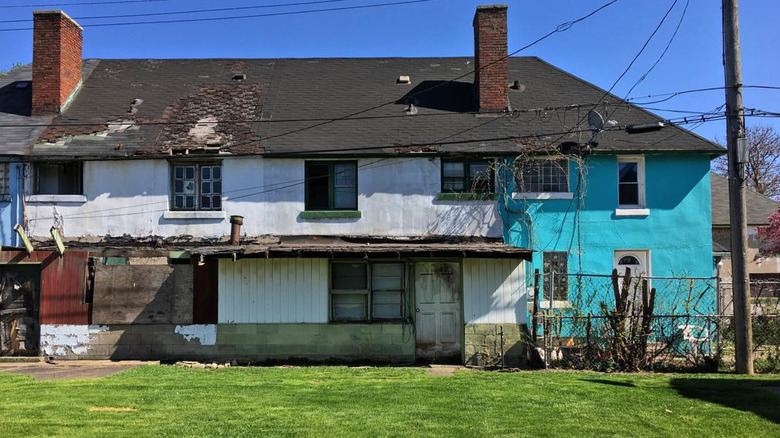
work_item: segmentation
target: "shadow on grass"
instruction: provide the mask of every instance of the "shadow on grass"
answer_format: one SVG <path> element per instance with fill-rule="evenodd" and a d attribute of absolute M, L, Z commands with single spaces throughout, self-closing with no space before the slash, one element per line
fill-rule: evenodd
<path fill-rule="evenodd" d="M 627 387 L 633 388 L 637 386 L 630 382 L 625 382 L 608 380 L 598 379 L 580 379 L 580 381 L 614 386 Z"/>
<path fill-rule="evenodd" d="M 759 381 L 737 378 L 704 379 L 696 378 L 675 378 L 670 381 L 671 387 L 684 397 L 703 401 L 746 412 L 751 412 L 777 424 L 780 424 L 780 380 L 763 380 Z"/>

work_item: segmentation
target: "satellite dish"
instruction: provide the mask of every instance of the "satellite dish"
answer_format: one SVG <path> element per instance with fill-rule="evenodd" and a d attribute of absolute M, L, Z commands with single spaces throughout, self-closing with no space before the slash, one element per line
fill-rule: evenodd
<path fill-rule="evenodd" d="M 604 125 L 604 119 L 599 113 L 594 110 L 590 110 L 587 116 L 590 130 L 594 132 L 598 132 L 602 130 Z"/>

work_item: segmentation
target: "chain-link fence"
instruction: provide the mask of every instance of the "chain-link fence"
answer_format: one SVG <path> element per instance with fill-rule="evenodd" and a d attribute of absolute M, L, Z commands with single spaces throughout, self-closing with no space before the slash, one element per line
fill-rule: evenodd
<path fill-rule="evenodd" d="M 734 368 L 734 324 L 731 284 L 712 277 L 662 277 L 634 276 L 628 270 L 620 275 L 616 270 L 610 275 L 601 275 L 552 272 L 535 276 L 535 290 L 532 313 L 532 337 L 538 358 L 546 367 L 603 370 L 685 370 L 709 371 Z M 756 369 L 761 372 L 780 372 L 780 281 L 753 281 L 751 285 L 751 308 Z"/>

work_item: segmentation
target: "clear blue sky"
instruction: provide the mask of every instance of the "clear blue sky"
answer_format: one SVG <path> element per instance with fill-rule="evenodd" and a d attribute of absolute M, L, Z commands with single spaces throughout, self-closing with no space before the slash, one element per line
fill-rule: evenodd
<path fill-rule="evenodd" d="M 85 28 L 84 55 L 89 58 L 302 57 L 443 56 L 469 56 L 473 54 L 473 36 L 471 22 L 476 6 L 487 2 L 470 0 L 436 0 L 426 3 L 368 9 L 197 23 Z M 603 88 L 608 88 L 624 69 L 651 33 L 674 0 L 621 0 L 595 16 L 519 54 L 537 56 Z M 684 22 L 668 53 L 647 79 L 634 90 L 632 97 L 697 88 L 723 86 L 721 15 L 719 0 L 691 0 Z M 742 0 L 740 11 L 744 84 L 780 85 L 780 25 L 780 0 Z M 509 0 L 509 50 L 514 50 L 555 28 L 559 23 L 577 18 L 603 4 L 608 0 Z M 61 8 L 75 18 L 98 15 L 131 14 L 298 2 L 303 0 L 160 0 L 140 3 L 113 5 L 49 6 L 44 9 Z M 614 90 L 622 97 L 656 59 L 666 45 L 679 19 L 686 0 L 679 0 L 677 6 L 642 56 Z M 32 31 L 0 32 L 0 69 L 31 60 Z M 168 17 L 149 17 L 107 20 L 81 20 L 82 24 L 127 20 L 133 21 L 191 17 L 209 17 L 325 8 L 389 2 L 398 0 L 345 0 L 340 3 Z M 652 107 L 708 112 L 724 102 L 723 90 L 677 97 Z M 780 112 L 780 91 L 745 90 L 745 106 Z M 710 139 L 724 139 L 724 121 L 703 124 L 696 132 Z M 0 20 L 31 19 L 33 7 L 0 9 Z M 0 0 L 0 6 L 31 4 L 84 3 L 96 0 Z M 780 127 L 780 119 L 748 119 L 748 124 L 763 123 Z M 0 24 L 0 28 L 27 27 L 28 23 Z M 655 111 L 665 117 L 676 117 L 680 114 Z"/>

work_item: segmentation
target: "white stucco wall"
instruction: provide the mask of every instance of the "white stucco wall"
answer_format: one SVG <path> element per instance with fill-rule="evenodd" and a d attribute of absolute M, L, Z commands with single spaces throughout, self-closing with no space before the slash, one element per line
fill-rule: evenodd
<path fill-rule="evenodd" d="M 502 227 L 495 201 L 444 202 L 435 200 L 440 190 L 440 163 L 437 158 L 358 159 L 358 209 L 363 213 L 360 219 L 305 220 L 298 216 L 304 209 L 304 159 L 264 159 L 257 157 L 223 157 L 223 208 L 226 217 L 215 219 L 167 219 L 163 216 L 169 205 L 170 167 L 167 160 L 92 161 L 84 164 L 84 192 L 87 202 L 27 202 L 26 213 L 32 236 L 46 237 L 54 224 L 61 225 L 65 238 L 92 236 L 121 236 L 127 234 L 134 237 L 192 235 L 196 237 L 218 237 L 228 235 L 230 228 L 228 219 L 231 214 L 245 216 L 244 235 L 346 235 L 391 236 L 457 235 L 501 237 Z"/>

